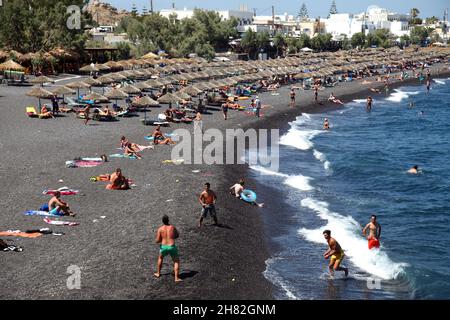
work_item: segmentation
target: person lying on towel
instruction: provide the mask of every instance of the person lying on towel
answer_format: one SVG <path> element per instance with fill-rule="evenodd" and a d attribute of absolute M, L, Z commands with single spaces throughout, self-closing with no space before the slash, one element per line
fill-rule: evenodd
<path fill-rule="evenodd" d="M 171 138 L 167 137 L 164 136 L 160 128 L 160 125 L 158 125 L 154 131 L 152 135 L 153 137 L 153 142 L 155 145 L 160 144 L 166 144 L 164 145 L 171 144 L 176 144 Z"/>
<path fill-rule="evenodd" d="M 130 188 L 128 180 L 124 177 L 120 168 L 117 168 L 115 172 L 110 176 L 110 184 L 106 185 L 106 189 L 111 190 L 126 190 Z"/>
<path fill-rule="evenodd" d="M 53 114 L 47 109 L 46 105 L 42 105 L 44 106 L 42 107 L 40 117 L 45 118 L 53 118 Z"/>
<path fill-rule="evenodd" d="M 75 216 L 75 215 L 71 210 L 67 203 L 65 202 L 60 199 L 61 195 L 61 194 L 58 190 L 50 200 L 48 204 L 50 214 L 59 215 L 64 215 Z"/>

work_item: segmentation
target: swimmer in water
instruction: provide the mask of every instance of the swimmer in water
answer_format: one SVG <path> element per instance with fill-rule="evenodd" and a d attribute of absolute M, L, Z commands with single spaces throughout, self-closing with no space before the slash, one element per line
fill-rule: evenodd
<path fill-rule="evenodd" d="M 410 170 L 409 168 L 408 173 L 413 174 L 417 174 L 419 173 L 419 169 L 417 165 L 414 165 Z"/>
<path fill-rule="evenodd" d="M 329 130 L 330 128 L 328 118 L 325 118 L 323 126 L 324 131 L 325 130 Z"/>
<path fill-rule="evenodd" d="M 424 115 L 424 111 L 420 111 L 419 114 L 420 116 Z"/>
<path fill-rule="evenodd" d="M 409 107 L 412 108 L 414 107 L 414 103 L 412 100 L 409 104 Z"/>

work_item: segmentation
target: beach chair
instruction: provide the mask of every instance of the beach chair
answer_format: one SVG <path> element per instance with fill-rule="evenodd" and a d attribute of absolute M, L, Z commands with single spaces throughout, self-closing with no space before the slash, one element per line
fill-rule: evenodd
<path fill-rule="evenodd" d="M 31 106 L 30 107 L 26 107 L 26 113 L 28 116 L 29 117 L 38 117 L 39 115 L 36 110 L 35 107 Z"/>
<path fill-rule="evenodd" d="M 73 108 L 77 109 L 81 108 L 85 108 L 87 104 L 79 103 L 74 100 L 74 99 L 67 97 L 65 98 L 68 107 L 73 109 Z"/>

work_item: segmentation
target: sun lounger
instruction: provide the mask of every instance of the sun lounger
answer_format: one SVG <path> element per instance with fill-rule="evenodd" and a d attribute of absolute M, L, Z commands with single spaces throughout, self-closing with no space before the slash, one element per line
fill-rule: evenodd
<path fill-rule="evenodd" d="M 37 117 L 39 116 L 37 112 L 36 111 L 35 107 L 26 107 L 26 112 L 29 117 Z"/>

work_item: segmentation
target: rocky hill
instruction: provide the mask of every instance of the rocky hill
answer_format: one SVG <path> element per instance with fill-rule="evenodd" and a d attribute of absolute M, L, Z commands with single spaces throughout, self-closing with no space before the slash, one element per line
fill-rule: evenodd
<path fill-rule="evenodd" d="M 92 15 L 94 21 L 95 21 L 100 25 L 111 25 L 115 26 L 120 22 L 122 18 L 131 14 L 125 10 L 119 10 L 108 3 L 104 3 L 98 0 L 92 0 L 87 7 L 87 11 Z"/>

